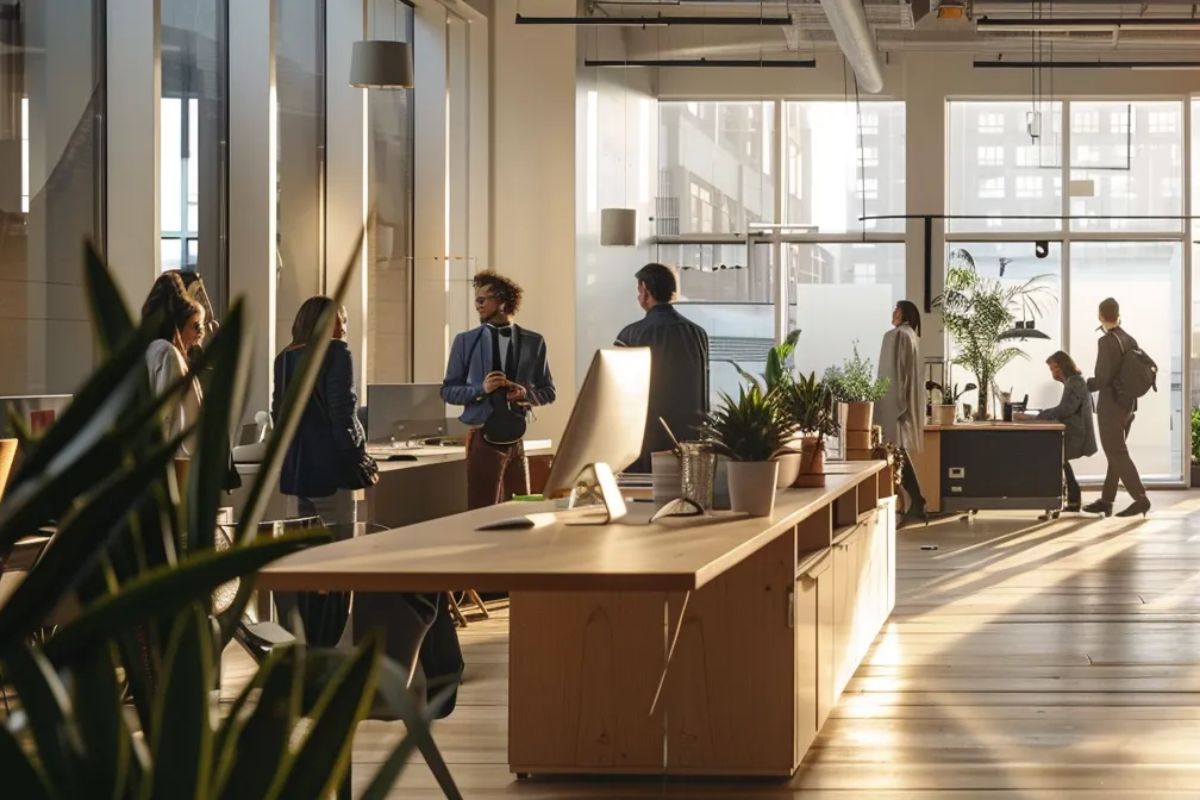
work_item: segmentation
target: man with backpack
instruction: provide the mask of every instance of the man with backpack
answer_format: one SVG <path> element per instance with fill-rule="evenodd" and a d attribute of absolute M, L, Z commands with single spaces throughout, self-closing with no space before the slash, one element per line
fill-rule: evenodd
<path fill-rule="evenodd" d="M 1136 341 L 1119 326 L 1119 302 L 1108 297 L 1099 304 L 1099 319 L 1104 332 L 1099 341 L 1094 377 L 1088 379 L 1088 390 L 1098 392 L 1097 411 L 1100 442 L 1108 463 L 1107 472 L 1100 499 L 1084 507 L 1083 511 L 1111 516 L 1119 481 L 1133 499 L 1133 503 L 1115 516 L 1128 517 L 1147 514 L 1150 504 L 1136 467 L 1130 456 L 1126 442 L 1135 414 L 1138 398 L 1154 386 L 1157 368 L 1149 357 L 1139 349 Z"/>

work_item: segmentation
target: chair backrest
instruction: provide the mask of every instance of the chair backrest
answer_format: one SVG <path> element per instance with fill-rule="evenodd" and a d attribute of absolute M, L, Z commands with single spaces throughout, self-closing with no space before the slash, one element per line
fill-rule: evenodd
<path fill-rule="evenodd" d="M 4 499 L 3 498 L 13 464 L 17 455 L 18 445 L 18 439 L 0 439 L 0 500 Z"/>

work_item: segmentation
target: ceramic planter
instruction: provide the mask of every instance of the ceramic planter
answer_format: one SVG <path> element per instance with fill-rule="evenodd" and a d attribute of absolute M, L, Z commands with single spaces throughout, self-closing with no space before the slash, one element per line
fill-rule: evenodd
<path fill-rule="evenodd" d="M 800 452 L 790 452 L 777 455 L 774 460 L 779 464 L 776 487 L 782 489 L 792 486 L 801 470 L 801 461 L 802 457 Z"/>
<path fill-rule="evenodd" d="M 1200 462 L 1192 462 L 1190 468 L 1190 486 L 1194 488 L 1200 487 Z"/>
<path fill-rule="evenodd" d="M 957 404 L 936 404 L 932 406 L 932 423 L 939 425 L 952 425 L 956 422 Z"/>
<path fill-rule="evenodd" d="M 769 516 L 773 514 L 779 466 L 777 461 L 753 462 L 729 461 L 727 469 L 731 509 L 735 512 L 743 512 L 753 516 Z"/>
<path fill-rule="evenodd" d="M 801 455 L 799 473 L 791 485 L 800 488 L 821 487 L 825 485 L 824 457 L 825 453 L 823 437 L 804 437 Z"/>

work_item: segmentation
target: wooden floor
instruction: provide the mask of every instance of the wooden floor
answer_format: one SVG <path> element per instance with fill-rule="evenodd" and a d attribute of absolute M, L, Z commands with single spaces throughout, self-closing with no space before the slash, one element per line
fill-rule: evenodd
<path fill-rule="evenodd" d="M 515 781 L 506 768 L 507 620 L 504 611 L 461 632 L 467 669 L 456 713 L 435 727 L 436 736 L 466 798 L 684 798 L 1129 798 L 1200 797 L 1200 492 L 1156 492 L 1153 513 L 1146 521 L 1073 517 L 1040 524 L 1019 513 L 986 514 L 969 523 L 953 520 L 900 531 L 897 607 L 797 775 L 788 783 Z M 354 745 L 356 785 L 363 784 L 401 729 L 398 724 L 364 723 Z M 391 796 L 409 798 L 440 797 L 419 758 L 407 770 Z"/>

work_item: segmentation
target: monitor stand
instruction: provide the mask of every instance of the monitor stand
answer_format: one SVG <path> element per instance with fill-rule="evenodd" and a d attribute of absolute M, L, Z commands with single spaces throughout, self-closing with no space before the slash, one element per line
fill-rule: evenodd
<path fill-rule="evenodd" d="M 571 518 L 570 522 L 574 524 L 606 524 L 623 518 L 627 512 L 626 505 L 618 487 L 615 476 L 610 466 L 603 462 L 595 462 L 586 466 L 577 476 L 568 503 L 568 509 L 587 510 L 591 505 L 603 506 L 604 516 L 589 516 L 585 518 Z"/>

